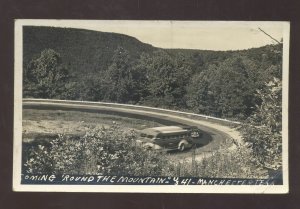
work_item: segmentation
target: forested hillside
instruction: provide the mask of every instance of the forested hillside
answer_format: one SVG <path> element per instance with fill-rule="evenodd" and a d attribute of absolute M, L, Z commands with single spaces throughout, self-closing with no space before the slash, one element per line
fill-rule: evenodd
<path fill-rule="evenodd" d="M 264 46 L 264 47 L 238 51 L 215 51 L 180 49 L 162 49 L 143 43 L 132 37 L 120 34 L 99 32 L 79 29 L 24 26 L 24 87 L 23 91 L 24 97 L 51 98 L 97 101 L 103 101 L 138 104 L 189 111 L 220 117 L 244 120 L 256 111 L 263 101 L 258 91 L 263 92 L 267 88 L 267 84 L 275 78 L 281 80 L 282 68 L 282 44 Z"/>
<path fill-rule="evenodd" d="M 101 71 L 106 69 L 110 63 L 115 50 L 119 47 L 122 47 L 129 51 L 133 58 L 138 58 L 141 52 L 151 53 L 154 49 L 151 45 L 145 44 L 137 40 L 136 38 L 121 34 L 98 32 L 89 30 L 65 28 L 47 27 L 41 27 L 27 26 L 23 27 L 24 61 L 25 66 L 32 59 L 39 56 L 40 52 L 46 49 L 52 49 L 59 53 L 64 63 L 71 69 L 72 73 L 81 73 Z"/>

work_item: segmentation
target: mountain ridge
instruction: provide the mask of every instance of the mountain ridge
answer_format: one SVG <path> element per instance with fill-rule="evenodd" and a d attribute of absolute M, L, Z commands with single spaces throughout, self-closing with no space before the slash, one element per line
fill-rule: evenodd
<path fill-rule="evenodd" d="M 101 32 L 83 29 L 64 28 L 35 26 L 24 26 L 23 31 L 23 43 L 24 67 L 30 62 L 30 60 L 38 56 L 43 49 L 52 49 L 60 53 L 64 62 L 71 66 L 76 71 L 81 72 L 85 70 L 79 68 L 82 68 L 92 72 L 99 70 L 99 67 L 104 69 L 111 63 L 109 63 L 114 51 L 118 47 L 122 47 L 129 51 L 132 57 L 137 59 L 141 51 L 142 52 L 151 53 L 155 48 L 149 44 L 142 43 L 137 39 L 128 35 L 113 33 Z"/>
<path fill-rule="evenodd" d="M 142 53 L 146 53 L 150 54 L 158 50 L 162 50 L 173 56 L 175 56 L 181 53 L 190 59 L 200 59 L 204 62 L 209 62 L 215 60 L 224 60 L 234 55 L 243 54 L 250 54 L 255 59 L 261 59 L 261 57 L 256 55 L 258 51 L 268 51 L 272 45 L 263 46 L 258 48 L 254 48 L 241 50 L 217 51 L 212 50 L 190 49 L 167 49 L 156 47 L 141 41 L 134 37 L 125 34 L 106 32 L 96 31 L 84 29 L 39 26 L 23 26 L 23 64 L 25 68 L 31 60 L 39 56 L 41 51 L 45 49 L 52 49 L 58 52 L 61 56 L 64 64 L 68 65 L 73 73 L 91 73 L 104 70 L 111 64 L 111 59 L 115 51 L 118 47 L 122 47 L 128 51 L 132 59 L 138 59 Z"/>

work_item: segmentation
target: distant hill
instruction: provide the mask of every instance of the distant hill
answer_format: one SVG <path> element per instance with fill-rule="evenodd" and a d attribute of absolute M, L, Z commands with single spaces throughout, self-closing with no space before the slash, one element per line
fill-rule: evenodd
<path fill-rule="evenodd" d="M 46 27 L 24 26 L 23 31 L 23 44 L 24 66 L 32 59 L 37 56 L 45 49 L 53 49 L 60 54 L 65 64 L 69 65 L 69 68 L 74 72 L 91 72 L 106 69 L 110 62 L 114 52 L 118 46 L 122 47 L 129 51 L 131 56 L 134 58 L 138 58 L 139 54 L 143 52 L 150 53 L 156 49 L 148 44 L 143 43 L 136 39 L 136 38 L 121 34 L 101 32 L 81 29 Z"/>
<path fill-rule="evenodd" d="M 133 59 L 137 59 L 143 52 L 151 54 L 153 52 L 159 49 L 165 51 L 172 56 L 176 56 L 180 54 L 184 55 L 197 69 L 200 66 L 210 64 L 214 62 L 219 62 L 231 57 L 240 55 L 245 56 L 257 62 L 261 62 L 263 58 L 263 54 L 270 54 L 269 52 L 279 48 L 273 45 L 245 50 L 231 51 L 217 51 L 205 50 L 183 49 L 161 49 L 142 42 L 133 37 L 123 34 L 102 32 L 82 29 L 34 26 L 24 26 L 23 31 L 23 43 L 24 67 L 34 58 L 40 55 L 40 52 L 46 49 L 52 49 L 58 52 L 61 56 L 64 64 L 68 65 L 68 69 L 75 74 L 92 73 L 99 71 L 106 70 L 110 63 L 115 50 L 119 47 L 122 47 L 128 51 Z"/>

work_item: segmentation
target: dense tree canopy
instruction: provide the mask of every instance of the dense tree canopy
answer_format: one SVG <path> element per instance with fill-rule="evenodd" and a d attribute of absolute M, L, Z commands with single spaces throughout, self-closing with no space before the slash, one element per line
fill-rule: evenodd
<path fill-rule="evenodd" d="M 184 108 L 185 104 L 183 100 L 186 92 L 185 90 L 185 86 L 188 82 L 190 78 L 192 73 L 191 68 L 185 61 L 184 57 L 180 53 L 175 59 L 164 51 L 161 50 L 154 52 L 152 56 L 145 54 L 142 55 L 140 61 L 136 67 L 140 72 L 144 72 L 147 77 L 143 78 L 146 85 L 144 92 L 148 95 L 144 95 L 143 102 L 150 105 L 157 106 L 162 106 L 175 108 L 179 106 Z"/>
<path fill-rule="evenodd" d="M 260 74 L 254 62 L 244 57 L 231 57 L 220 63 L 209 65 L 207 69 L 201 72 L 195 76 L 187 87 L 188 91 L 187 98 L 187 105 L 192 108 L 197 112 L 208 114 L 212 114 L 219 117 L 231 117 L 235 116 L 243 118 L 250 115 L 257 101 L 256 97 L 254 93 L 257 88 L 261 88 L 261 84 L 259 81 Z"/>
<path fill-rule="evenodd" d="M 282 81 L 276 78 L 272 78 L 274 79 L 264 85 L 267 87 L 262 90 L 257 90 L 257 95 L 262 101 L 260 105 L 258 105 L 256 109 L 251 116 L 247 119 L 245 124 L 240 129 L 244 137 L 244 141 L 248 143 L 251 147 L 254 155 L 254 160 L 259 164 L 271 169 L 276 169 L 280 167 L 282 161 L 281 157 L 282 151 Z"/>
<path fill-rule="evenodd" d="M 42 51 L 39 57 L 31 61 L 27 67 L 24 72 L 24 92 L 25 96 L 29 96 L 41 98 L 59 98 L 65 90 L 65 83 L 68 79 L 68 73 L 67 69 L 63 66 L 60 55 L 52 49 L 47 49 Z"/>
<path fill-rule="evenodd" d="M 281 63 L 282 50 L 281 45 L 265 46 L 262 50 L 255 49 L 257 53 L 252 53 L 252 50 L 237 52 L 225 52 L 219 56 L 220 52 L 202 55 L 196 51 L 190 53 L 183 50 L 171 51 L 160 49 L 150 53 L 141 53 L 138 59 L 132 57 L 130 51 L 122 47 L 118 47 L 113 53 L 108 67 L 100 66 L 97 72 L 87 72 L 79 76 L 71 73 L 66 68 L 60 55 L 52 49 L 43 50 L 40 55 L 29 62 L 24 73 L 24 97 L 73 99 L 97 101 L 106 101 L 124 103 L 140 104 L 175 109 L 181 109 L 219 117 L 243 120 L 247 118 L 257 109 L 257 105 L 261 105 L 262 99 L 256 94 L 257 90 L 264 90 L 265 84 L 274 78 L 281 79 L 282 70 Z"/>
<path fill-rule="evenodd" d="M 134 88 L 134 84 L 133 77 L 131 70 L 132 70 L 130 59 L 130 56 L 128 52 L 122 48 L 117 48 L 112 58 L 112 62 L 105 74 L 105 92 L 104 99 L 106 100 L 123 103 L 130 101 Z"/>

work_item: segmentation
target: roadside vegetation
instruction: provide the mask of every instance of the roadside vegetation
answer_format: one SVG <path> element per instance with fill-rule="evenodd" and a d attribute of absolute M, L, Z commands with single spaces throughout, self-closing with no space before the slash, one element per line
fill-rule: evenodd
<path fill-rule="evenodd" d="M 136 138 L 137 134 L 134 130 L 122 131 L 116 124 L 108 128 L 105 128 L 89 130 L 84 136 L 75 138 L 70 137 L 66 135 L 60 135 L 54 139 L 46 141 L 43 145 L 39 144 L 28 147 L 24 154 L 24 169 L 25 173 L 41 174 L 45 173 L 62 174 L 88 174 L 111 175 L 126 175 L 149 176 L 163 175 L 164 171 L 168 164 L 167 158 L 163 157 L 162 154 L 145 150 L 136 144 Z"/>
<path fill-rule="evenodd" d="M 150 150 L 146 150 L 136 144 L 137 132 L 133 129 L 124 131 L 117 125 L 113 125 L 109 127 L 98 129 L 90 129 L 85 135 L 76 137 L 64 134 L 60 134 L 56 137 L 32 142 L 23 147 L 23 173 L 34 174 L 83 174 L 106 175 L 121 175 L 144 176 L 181 176 L 233 178 L 265 178 L 269 176 L 262 167 L 257 167 L 255 162 L 251 161 L 252 155 L 249 149 L 243 145 L 232 146 L 232 141 L 228 140 L 222 143 L 218 150 L 210 152 L 202 160 L 196 160 L 194 151 L 189 152 L 192 157 L 192 161 L 186 159 L 170 160 L 169 153 L 157 152 Z"/>
<path fill-rule="evenodd" d="M 267 170 L 261 166 L 259 166 L 254 162 L 252 154 L 250 149 L 244 145 L 234 144 L 231 139 L 228 139 L 222 143 L 217 150 L 214 150 L 205 154 L 202 159 L 197 159 L 195 155 L 195 150 L 192 150 L 191 155 L 191 160 L 183 159 L 178 162 L 174 162 L 170 164 L 169 171 L 172 171 L 171 174 L 177 176 L 201 177 L 214 178 L 269 178 Z"/>

